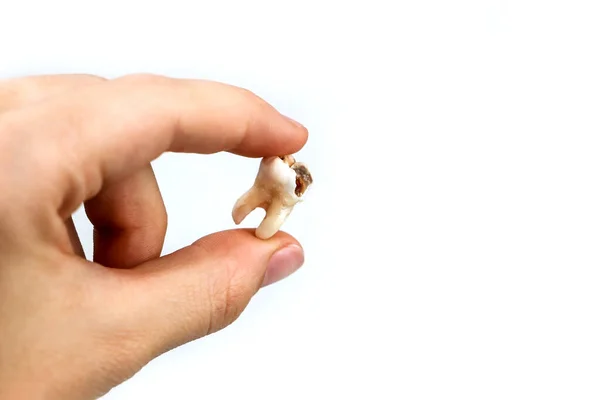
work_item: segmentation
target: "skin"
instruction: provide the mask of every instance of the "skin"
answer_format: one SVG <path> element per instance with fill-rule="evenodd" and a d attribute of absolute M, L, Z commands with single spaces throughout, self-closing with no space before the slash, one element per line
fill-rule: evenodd
<path fill-rule="evenodd" d="M 166 151 L 205 154 L 225 151 L 244 157 L 261 157 L 295 153 L 307 143 L 307 130 L 249 91 L 217 82 L 175 79 L 151 75 L 133 75 L 111 80 L 85 75 L 59 75 L 0 80 L 0 399 L 93 399 L 101 396 L 139 371 L 148 362 L 168 350 L 220 330 L 235 320 L 260 288 L 288 276 L 304 262 L 301 244 L 282 231 L 268 240 L 257 239 L 251 230 L 237 229 L 211 234 L 172 254 L 160 257 L 167 226 L 167 214 L 150 162 Z M 94 260 L 86 260 L 70 215 L 82 204 L 94 227 Z"/>

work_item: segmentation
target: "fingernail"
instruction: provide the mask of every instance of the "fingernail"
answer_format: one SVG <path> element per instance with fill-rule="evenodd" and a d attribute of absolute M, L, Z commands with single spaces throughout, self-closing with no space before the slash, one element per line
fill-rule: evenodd
<path fill-rule="evenodd" d="M 277 251 L 270 259 L 262 285 L 264 287 L 281 280 L 287 277 L 301 267 L 304 262 L 304 254 L 302 248 L 297 245 L 290 245 Z"/>

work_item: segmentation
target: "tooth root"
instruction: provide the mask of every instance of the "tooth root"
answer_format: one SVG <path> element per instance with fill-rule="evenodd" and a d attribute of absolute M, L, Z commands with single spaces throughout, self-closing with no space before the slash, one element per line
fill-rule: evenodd
<path fill-rule="evenodd" d="M 264 195 L 260 191 L 253 187 L 246 192 L 242 197 L 240 197 L 233 207 L 232 216 L 235 224 L 238 225 L 255 209 L 259 207 L 266 207 Z"/>
<path fill-rule="evenodd" d="M 280 228 L 290 214 L 292 209 L 291 207 L 284 207 L 280 202 L 274 202 L 266 209 L 266 216 L 256 230 L 255 235 L 261 239 L 268 239 L 274 235 Z"/>

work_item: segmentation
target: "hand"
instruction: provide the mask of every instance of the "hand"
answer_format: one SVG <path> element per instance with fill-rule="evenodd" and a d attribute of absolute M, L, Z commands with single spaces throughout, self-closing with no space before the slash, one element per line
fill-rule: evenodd
<path fill-rule="evenodd" d="M 251 158 L 295 153 L 307 142 L 307 129 L 279 114 L 273 107 L 246 90 L 214 82 L 172 79 L 154 75 L 138 75 L 109 80 L 81 74 L 0 80 L 0 399 L 90 399 L 99 397 L 134 374 L 155 357 L 179 345 L 220 330 L 236 319 L 259 289 L 294 272 L 303 262 L 303 252 L 297 240 L 281 232 L 268 241 L 258 240 L 250 230 L 238 229 L 212 234 L 172 254 L 160 257 L 167 224 L 166 212 L 150 163 L 165 151 L 208 154 L 223 151 Z M 86 260 L 70 215 L 82 204 L 94 228 L 94 262 Z"/>

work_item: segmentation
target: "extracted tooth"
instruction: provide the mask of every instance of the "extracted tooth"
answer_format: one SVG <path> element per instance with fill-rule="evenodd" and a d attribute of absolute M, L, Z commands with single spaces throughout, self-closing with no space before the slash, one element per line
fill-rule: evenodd
<path fill-rule="evenodd" d="M 313 178 L 305 164 L 294 161 L 294 157 L 290 155 L 267 157 L 261 160 L 258 172 L 253 186 L 237 200 L 233 208 L 232 215 L 235 225 L 240 224 L 255 208 L 263 208 L 266 212 L 265 217 L 256 230 L 256 237 L 263 239 L 267 239 L 273 236 L 281 227 L 297 203 L 301 201 L 309 186 L 313 183 Z"/>

